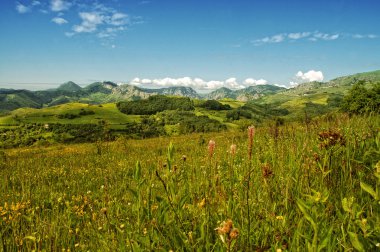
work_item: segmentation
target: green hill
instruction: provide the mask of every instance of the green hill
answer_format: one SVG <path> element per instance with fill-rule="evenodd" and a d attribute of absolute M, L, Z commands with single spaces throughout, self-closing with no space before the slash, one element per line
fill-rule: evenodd
<path fill-rule="evenodd" d="M 270 106 L 276 109 L 285 109 L 290 112 L 284 117 L 293 120 L 303 118 L 306 114 L 311 117 L 323 114 L 332 111 L 337 110 L 344 96 L 352 87 L 356 83 L 360 81 L 364 81 L 366 87 L 371 87 L 373 83 L 380 82 L 380 70 L 371 72 L 355 74 L 356 75 L 347 76 L 334 79 L 328 82 L 312 82 L 300 84 L 296 87 L 273 94 L 260 97 L 259 99 L 250 101 L 249 103 Z"/>

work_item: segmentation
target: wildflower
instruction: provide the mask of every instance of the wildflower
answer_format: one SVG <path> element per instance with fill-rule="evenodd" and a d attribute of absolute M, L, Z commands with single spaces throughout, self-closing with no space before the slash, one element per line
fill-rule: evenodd
<path fill-rule="evenodd" d="M 206 203 L 206 199 L 204 197 L 201 202 L 198 203 L 198 207 L 201 208 L 203 208 L 204 207 Z"/>
<path fill-rule="evenodd" d="M 334 146 L 337 145 L 345 146 L 345 139 L 342 134 L 338 131 L 335 131 L 331 129 L 327 131 L 318 132 L 318 137 L 320 142 L 319 147 L 321 149 L 329 149 L 329 148 Z"/>
<path fill-rule="evenodd" d="M 228 219 L 227 221 L 222 223 L 224 225 L 221 227 L 219 227 L 216 229 L 220 235 L 225 234 L 229 234 L 233 226 L 233 224 L 232 220 Z"/>
<path fill-rule="evenodd" d="M 237 148 L 236 144 L 232 144 L 230 147 L 230 152 L 233 157 L 236 153 L 236 148 Z"/>
<path fill-rule="evenodd" d="M 237 228 L 233 228 L 229 234 L 229 236 L 231 240 L 236 239 L 237 239 L 237 238 L 239 234 L 239 230 Z"/>
<path fill-rule="evenodd" d="M 215 146 L 216 144 L 214 140 L 210 140 L 208 146 L 209 156 L 212 157 L 214 152 Z"/>
<path fill-rule="evenodd" d="M 273 171 L 271 169 L 270 165 L 267 163 L 266 163 L 262 165 L 262 174 L 265 179 L 266 179 L 273 175 Z"/>
<path fill-rule="evenodd" d="M 285 218 L 282 216 L 276 216 L 276 219 L 279 220 L 283 220 Z"/>
<path fill-rule="evenodd" d="M 103 207 L 101 210 L 101 214 L 102 213 L 106 215 L 107 215 L 107 208 Z"/>
<path fill-rule="evenodd" d="M 221 223 L 221 224 L 218 228 L 214 229 L 218 232 L 219 236 L 223 243 L 225 243 L 227 247 L 227 251 L 231 251 L 231 245 L 233 245 L 232 241 L 238 237 L 239 235 L 239 231 L 238 229 L 233 227 L 233 223 L 231 219 L 229 219 L 225 221 Z"/>

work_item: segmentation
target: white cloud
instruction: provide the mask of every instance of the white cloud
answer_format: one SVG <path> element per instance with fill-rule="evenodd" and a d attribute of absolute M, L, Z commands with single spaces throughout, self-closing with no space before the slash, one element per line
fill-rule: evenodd
<path fill-rule="evenodd" d="M 152 83 L 152 80 L 148 79 L 142 79 L 141 82 L 143 84 L 148 84 Z"/>
<path fill-rule="evenodd" d="M 279 84 L 275 83 L 277 84 L 272 84 L 275 86 L 285 88 L 287 89 L 290 88 L 284 85 Z"/>
<path fill-rule="evenodd" d="M 318 81 L 323 81 L 324 77 L 322 72 L 320 71 L 310 70 L 307 72 L 303 73 L 302 71 L 298 71 L 295 75 L 294 80 L 296 81 L 291 81 L 290 84 L 291 87 L 294 87 L 301 83 L 307 82 Z"/>
<path fill-rule="evenodd" d="M 30 7 L 28 7 L 20 3 L 17 3 L 16 5 L 16 9 L 18 13 L 23 14 L 29 12 L 31 10 Z"/>
<path fill-rule="evenodd" d="M 71 6 L 72 4 L 66 0 L 51 0 L 50 5 L 50 9 L 55 12 L 58 12 L 68 10 Z"/>
<path fill-rule="evenodd" d="M 79 25 L 74 25 L 73 27 L 73 31 L 77 33 L 91 33 L 97 30 L 97 27 L 98 25 L 103 23 L 104 18 L 105 17 L 96 12 L 80 12 L 79 15 L 82 20 L 82 23 Z"/>
<path fill-rule="evenodd" d="M 248 86 L 263 85 L 267 84 L 268 82 L 266 80 L 262 79 L 257 80 L 252 78 L 246 78 L 248 79 L 244 80 L 243 84 Z"/>
<path fill-rule="evenodd" d="M 65 32 L 65 36 L 70 37 L 74 36 L 76 34 L 73 32 Z"/>
<path fill-rule="evenodd" d="M 290 81 L 289 84 L 290 87 L 295 87 L 299 85 L 299 83 L 298 82 Z"/>
<path fill-rule="evenodd" d="M 232 77 L 227 79 L 223 81 L 216 80 L 206 81 L 200 78 L 194 78 L 189 77 L 175 78 L 166 77 L 161 79 L 147 79 L 135 78 L 129 82 L 133 85 L 143 85 L 153 87 L 169 87 L 178 86 L 191 87 L 197 90 L 214 90 L 222 87 L 226 87 L 232 89 L 238 89 L 245 88 L 245 85 L 238 82 L 236 78 Z M 265 80 L 261 80 L 261 83 L 266 82 Z"/>
<path fill-rule="evenodd" d="M 72 30 L 74 34 L 83 33 L 92 33 L 97 32 L 96 35 L 98 38 L 109 41 L 114 39 L 118 33 L 127 29 L 127 26 L 131 24 L 128 15 L 124 13 L 116 11 L 115 9 L 107 7 L 101 4 L 94 4 L 94 8 L 93 11 L 87 12 L 80 12 L 79 16 L 81 20 L 81 23 L 73 26 Z"/>
<path fill-rule="evenodd" d="M 340 35 L 338 34 L 330 34 L 317 32 L 313 34 L 313 36 L 314 38 L 328 41 L 329 40 L 334 40 L 338 39 Z"/>
<path fill-rule="evenodd" d="M 253 43 L 257 45 L 259 45 L 269 43 L 279 43 L 284 41 L 286 34 L 278 34 L 270 37 L 265 37 L 261 39 L 254 40 Z"/>
<path fill-rule="evenodd" d="M 291 33 L 287 34 L 288 38 L 291 39 L 295 40 L 300 39 L 307 37 L 311 35 L 311 32 L 299 32 L 295 33 Z"/>
<path fill-rule="evenodd" d="M 115 26 L 119 26 L 127 24 L 129 22 L 128 19 L 128 15 L 123 13 L 114 13 L 107 22 L 108 23 Z"/>
<path fill-rule="evenodd" d="M 15 8 L 18 13 L 27 13 L 35 10 L 40 13 L 49 14 L 54 14 L 54 16 L 49 18 L 50 21 L 60 25 L 69 23 L 66 14 L 68 10 L 77 11 L 79 17 L 79 21 L 73 23 L 69 30 L 64 31 L 65 36 L 70 37 L 83 33 L 93 33 L 96 37 L 100 39 L 101 44 L 105 44 L 111 48 L 117 35 L 126 30 L 130 27 L 135 25 L 144 23 L 142 16 L 131 16 L 109 5 L 109 1 L 104 1 L 106 4 L 98 3 L 102 1 L 76 0 L 23 0 L 29 3 L 27 5 L 16 1 Z"/>
<path fill-rule="evenodd" d="M 60 25 L 68 23 L 69 22 L 65 19 L 60 17 L 56 17 L 52 19 L 52 23 L 53 22 L 57 24 Z"/>
<path fill-rule="evenodd" d="M 136 78 L 138 77 L 135 78 L 130 81 L 130 84 L 134 85 L 138 85 L 136 86 L 141 85 L 140 78 Z"/>
<path fill-rule="evenodd" d="M 226 86 L 233 89 L 240 89 L 246 87 L 242 85 L 237 82 L 236 78 L 230 78 L 226 80 L 225 83 Z"/>
<path fill-rule="evenodd" d="M 353 37 L 351 38 L 360 39 L 366 39 L 366 38 L 370 39 L 374 39 L 379 37 L 379 36 L 372 34 L 355 34 L 351 35 Z"/>
<path fill-rule="evenodd" d="M 33 0 L 32 2 L 32 6 L 36 6 L 41 5 L 41 2 L 36 0 Z"/>
<path fill-rule="evenodd" d="M 365 35 L 361 34 L 337 33 L 324 33 L 317 31 L 312 32 L 304 32 L 282 33 L 271 36 L 264 37 L 259 39 L 253 40 L 250 42 L 257 46 L 273 43 L 292 42 L 300 40 L 303 41 L 314 41 L 312 42 L 321 41 L 332 41 L 344 38 L 351 38 L 360 39 L 364 38 L 371 39 L 377 38 L 380 36 L 373 34 L 369 34 Z"/>

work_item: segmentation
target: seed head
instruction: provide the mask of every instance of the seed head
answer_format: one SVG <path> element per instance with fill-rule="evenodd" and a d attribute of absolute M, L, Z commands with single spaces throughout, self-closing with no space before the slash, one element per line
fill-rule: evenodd
<path fill-rule="evenodd" d="M 103 207 L 101 210 L 102 213 L 106 215 L 107 213 L 107 208 Z"/>
<path fill-rule="evenodd" d="M 232 144 L 230 147 L 230 152 L 233 157 L 236 153 L 236 151 L 237 147 L 236 144 Z"/>
<path fill-rule="evenodd" d="M 208 146 L 209 156 L 212 157 L 214 153 L 215 146 L 216 144 L 214 140 L 210 140 Z"/>
<path fill-rule="evenodd" d="M 250 161 L 252 157 L 252 149 L 253 143 L 253 139 L 255 132 L 255 127 L 253 126 L 249 126 L 248 129 L 248 136 L 249 140 L 248 145 L 248 157 Z"/>
<path fill-rule="evenodd" d="M 249 126 L 248 129 L 248 136 L 251 141 L 252 138 L 252 141 L 255 133 L 255 127 L 253 126 Z"/>

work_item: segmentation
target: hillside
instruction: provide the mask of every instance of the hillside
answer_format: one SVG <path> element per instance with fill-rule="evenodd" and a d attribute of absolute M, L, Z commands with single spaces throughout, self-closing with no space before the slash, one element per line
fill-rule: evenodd
<path fill-rule="evenodd" d="M 206 98 L 216 100 L 227 99 L 225 98 L 233 99 L 241 101 L 247 101 L 260 98 L 260 97 L 271 94 L 274 94 L 281 91 L 285 90 L 285 88 L 272 85 L 257 85 L 255 86 L 251 86 L 241 89 L 237 90 L 233 90 L 223 87 L 216 90 L 206 95 Z"/>
<path fill-rule="evenodd" d="M 112 82 L 95 82 L 83 88 L 73 82 L 69 81 L 61 85 L 57 88 L 53 89 L 38 91 L 19 90 L 7 89 L 0 89 L 0 112 L 11 111 L 15 109 L 24 107 L 37 108 L 48 107 L 73 102 L 77 102 L 91 104 L 98 104 L 128 100 L 134 100 L 145 99 L 153 95 L 165 95 L 180 96 L 194 98 L 199 98 L 200 96 L 191 87 L 173 87 L 157 89 L 151 89 L 141 88 L 127 84 L 119 85 Z"/>
<path fill-rule="evenodd" d="M 274 103 L 279 106 L 287 102 L 297 98 L 302 103 L 319 100 L 319 103 L 325 104 L 328 99 L 338 100 L 351 86 L 359 81 L 372 82 L 380 82 L 380 70 L 371 72 L 361 73 L 348 76 L 340 77 L 327 82 L 315 82 L 303 83 L 294 88 L 287 89 L 273 85 L 261 85 L 251 86 L 238 90 L 233 90 L 223 87 L 205 95 L 198 94 L 195 90 L 190 87 L 173 87 L 154 89 L 142 88 L 127 84 L 118 85 L 112 82 L 106 81 L 93 83 L 83 88 L 71 81 L 64 83 L 55 89 L 36 91 L 5 89 L 0 89 L 0 112 L 10 111 L 22 107 L 39 108 L 53 106 L 73 102 L 77 102 L 91 104 L 98 104 L 123 101 L 126 100 L 130 101 L 144 99 L 154 95 L 163 95 L 187 97 L 197 99 L 203 98 L 217 100 L 229 99 L 247 102 L 252 101 L 262 104 Z M 288 105 L 298 103 L 293 101 Z M 285 104 L 282 108 L 289 107 Z"/>
<path fill-rule="evenodd" d="M 281 110 L 285 109 L 289 111 L 288 115 L 284 117 L 291 119 L 298 119 L 305 116 L 305 113 L 312 117 L 316 115 L 321 114 L 337 109 L 344 96 L 351 88 L 354 84 L 360 81 L 364 81 L 366 87 L 371 87 L 373 83 L 380 82 L 380 71 L 372 71 L 374 72 L 361 73 L 349 76 L 342 77 L 334 79 L 328 82 L 314 82 L 304 83 L 292 88 L 275 93 L 260 97 L 259 99 L 250 101 L 250 104 L 270 105 L 272 108 Z"/>

